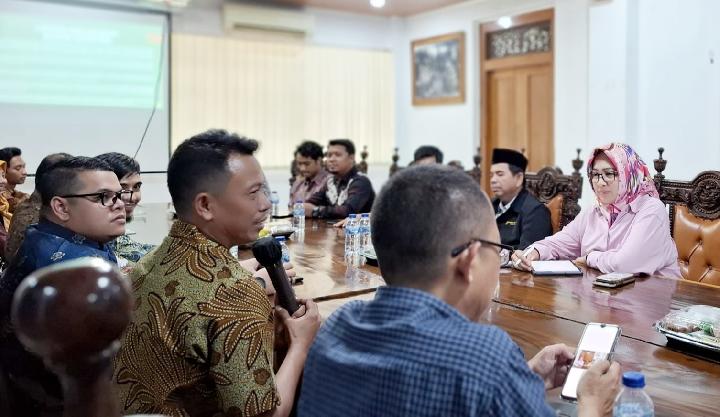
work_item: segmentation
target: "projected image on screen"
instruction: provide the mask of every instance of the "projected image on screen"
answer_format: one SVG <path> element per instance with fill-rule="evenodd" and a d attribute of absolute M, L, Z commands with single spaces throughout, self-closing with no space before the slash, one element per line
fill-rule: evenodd
<path fill-rule="evenodd" d="M 141 108 L 149 108 L 153 106 L 162 46 L 162 26 L 123 22 L 109 22 L 74 19 L 64 19 L 60 21 L 51 17 L 14 13 L 0 15 L 0 76 L 4 79 L 0 93 L 0 102 L 35 104 Z"/>
<path fill-rule="evenodd" d="M 75 155 L 92 156 L 107 152 L 118 152 L 133 156 L 138 150 L 137 157 L 143 171 L 165 171 L 169 156 L 170 113 L 169 92 L 169 14 L 141 9 L 115 9 L 112 5 L 80 1 L 0 0 L 0 147 L 16 146 L 21 148 L 30 173 L 34 172 L 41 159 L 50 153 L 65 152 Z"/>

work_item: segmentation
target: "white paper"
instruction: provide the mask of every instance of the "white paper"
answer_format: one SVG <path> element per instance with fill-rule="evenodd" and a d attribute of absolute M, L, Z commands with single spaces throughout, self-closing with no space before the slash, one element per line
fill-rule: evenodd
<path fill-rule="evenodd" d="M 577 273 L 579 269 L 571 261 L 567 260 L 554 260 L 550 261 L 532 261 L 532 268 L 534 273 L 550 273 L 554 274 L 573 273 Z"/>

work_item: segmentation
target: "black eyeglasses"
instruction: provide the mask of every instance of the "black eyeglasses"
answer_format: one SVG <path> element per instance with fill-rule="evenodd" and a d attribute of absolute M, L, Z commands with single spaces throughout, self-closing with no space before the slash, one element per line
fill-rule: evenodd
<path fill-rule="evenodd" d="M 590 177 L 591 181 L 597 183 L 602 178 L 605 183 L 608 184 L 614 182 L 618 175 L 618 173 L 614 171 L 608 171 L 604 172 L 591 172 Z"/>
<path fill-rule="evenodd" d="M 503 250 L 509 251 L 511 254 L 515 249 L 511 246 L 500 243 L 493 242 L 483 239 L 475 238 L 464 244 L 455 248 L 451 252 L 451 256 L 455 257 L 461 254 L 465 250 L 473 243 L 478 242 L 492 246 L 500 248 L 500 253 Z"/>
<path fill-rule="evenodd" d="M 64 198 L 80 198 L 93 197 L 97 198 L 101 205 L 106 206 L 113 206 L 119 198 L 124 202 L 128 202 L 132 200 L 132 196 L 134 191 L 130 190 L 122 190 L 117 192 L 113 191 L 105 191 L 93 193 L 81 194 L 68 195 L 64 195 L 58 196 Z"/>

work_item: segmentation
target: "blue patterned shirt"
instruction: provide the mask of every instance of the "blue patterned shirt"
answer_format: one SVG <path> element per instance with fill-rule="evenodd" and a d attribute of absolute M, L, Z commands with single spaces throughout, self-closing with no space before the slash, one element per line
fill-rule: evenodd
<path fill-rule="evenodd" d="M 523 353 L 504 331 L 496 327 L 472 322 L 447 303 L 426 292 L 407 288 L 385 287 L 379 289 L 373 302 L 350 302 L 333 314 L 322 327 L 308 355 L 299 403 L 299 417 L 347 416 L 411 416 L 415 417 L 426 416 L 555 416 L 555 412 L 545 403 L 545 391 L 543 381 L 528 368 Z"/>
<path fill-rule="evenodd" d="M 62 411 L 61 392 L 59 381 L 53 373 L 46 369 L 41 358 L 25 350 L 16 337 L 12 328 L 10 314 L 13 295 L 23 279 L 38 269 L 67 260 L 83 257 L 97 257 L 113 263 L 117 263 L 116 257 L 107 244 L 100 244 L 57 224 L 41 219 L 38 224 L 32 225 L 27 228 L 24 241 L 7 269 L 0 279 L 0 363 L 6 372 L 11 375 L 13 381 L 22 381 L 23 389 L 19 384 L 12 390 L 22 397 L 29 396 L 24 400 L 30 402 L 39 409 L 27 410 L 26 415 L 34 415 L 40 408 L 48 412 L 57 410 Z"/>

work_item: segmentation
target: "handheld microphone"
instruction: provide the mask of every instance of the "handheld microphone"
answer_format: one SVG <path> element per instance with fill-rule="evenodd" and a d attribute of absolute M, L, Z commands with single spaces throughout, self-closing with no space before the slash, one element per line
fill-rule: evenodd
<path fill-rule="evenodd" d="M 298 310 L 299 306 L 283 265 L 282 260 L 282 252 L 281 245 L 271 236 L 267 236 L 258 240 L 253 244 L 252 249 L 253 255 L 262 266 L 267 270 L 277 294 L 279 305 L 288 311 L 291 316 L 294 312 Z"/>

